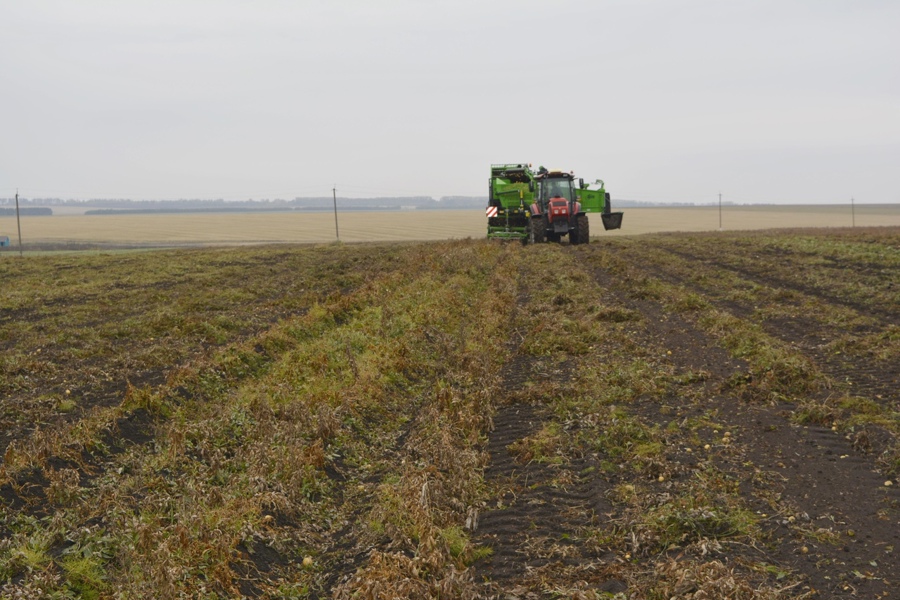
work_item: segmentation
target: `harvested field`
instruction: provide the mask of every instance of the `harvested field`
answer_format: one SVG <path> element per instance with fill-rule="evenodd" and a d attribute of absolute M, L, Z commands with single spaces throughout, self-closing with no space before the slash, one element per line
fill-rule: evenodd
<path fill-rule="evenodd" d="M 279 213 L 148 214 L 91 216 L 66 214 L 49 217 L 26 217 L 21 221 L 26 250 L 65 244 L 156 245 L 270 243 L 276 242 L 325 243 L 335 240 L 334 214 L 326 212 L 285 212 Z M 411 210 L 397 211 L 344 212 L 339 214 L 340 240 L 347 242 L 442 240 L 446 239 L 483 238 L 486 232 L 485 216 L 482 210 Z M 722 215 L 722 229 L 731 231 L 776 228 L 827 227 L 848 227 L 852 224 L 850 207 L 831 205 L 809 206 L 760 206 L 725 206 Z M 719 229 L 719 213 L 717 207 L 672 207 L 668 208 L 626 208 L 623 229 L 602 234 L 606 237 L 672 231 L 714 231 Z M 900 205 L 857 205 L 855 212 L 856 226 L 900 226 Z M 13 217 L 0 217 L 0 235 L 9 235 L 15 241 L 16 223 Z M 602 230 L 598 218 L 593 217 L 595 234 Z"/>
<path fill-rule="evenodd" d="M 900 572 L 900 445 L 900 227 L 839 229 L 596 237 L 590 245 L 528 245 L 467 240 L 407 244 L 291 245 L 8 257 L 0 262 L 4 291 L 0 301 L 0 596 L 79 598 L 629 598 L 891 598 Z"/>

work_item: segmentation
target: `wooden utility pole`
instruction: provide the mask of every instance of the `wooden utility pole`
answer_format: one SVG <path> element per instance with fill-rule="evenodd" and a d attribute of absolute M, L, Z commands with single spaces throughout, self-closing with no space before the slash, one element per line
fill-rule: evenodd
<path fill-rule="evenodd" d="M 853 197 L 851 197 L 851 209 L 852 223 L 852 227 L 855 227 L 855 202 Z"/>
<path fill-rule="evenodd" d="M 336 183 L 333 189 L 333 195 L 334 209 L 335 223 L 336 237 L 337 241 L 339 241 L 338 218 L 337 214 L 336 201 Z"/>
<path fill-rule="evenodd" d="M 719 204 L 719 229 L 721 232 L 722 228 L 722 194 L 720 193 L 718 194 Z"/>
<path fill-rule="evenodd" d="M 20 257 L 24 256 L 23 255 L 23 251 L 21 229 L 21 225 L 20 223 L 18 189 L 17 189 L 15 198 L 16 206 L 16 216 L 17 220 L 18 236 L 20 253 Z"/>

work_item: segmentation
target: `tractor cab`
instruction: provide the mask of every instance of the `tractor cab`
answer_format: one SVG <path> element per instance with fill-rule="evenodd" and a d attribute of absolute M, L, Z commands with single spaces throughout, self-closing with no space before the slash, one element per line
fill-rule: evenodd
<path fill-rule="evenodd" d="M 575 201 L 574 176 L 570 173 L 566 173 L 559 171 L 549 171 L 542 169 L 536 177 L 539 187 L 539 192 L 537 195 L 537 200 L 542 213 L 546 210 L 551 198 L 563 198 L 567 204 Z"/>

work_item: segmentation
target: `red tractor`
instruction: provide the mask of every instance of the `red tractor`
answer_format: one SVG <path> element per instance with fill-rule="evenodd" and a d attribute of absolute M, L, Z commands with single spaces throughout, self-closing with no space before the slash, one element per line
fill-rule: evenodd
<path fill-rule="evenodd" d="M 574 183 L 574 175 L 560 171 L 549 171 L 541 166 L 534 178 L 537 184 L 534 203 L 530 206 L 531 217 L 530 221 L 529 242 L 540 243 L 546 241 L 558 242 L 562 236 L 569 235 L 570 244 L 589 243 L 589 224 L 587 215 L 583 212 Z"/>

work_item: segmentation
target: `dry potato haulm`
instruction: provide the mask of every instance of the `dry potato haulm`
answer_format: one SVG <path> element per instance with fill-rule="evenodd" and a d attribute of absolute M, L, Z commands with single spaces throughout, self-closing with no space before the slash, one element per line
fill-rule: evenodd
<path fill-rule="evenodd" d="M 225 247 L 0 255 L 0 457 L 0 596 L 76 598 L 806 598 L 889 598 L 900 570 L 897 473 L 900 227 L 598 236 L 588 245 L 507 243 L 484 239 L 482 212 L 477 239 L 346 244 L 265 244 Z"/>

